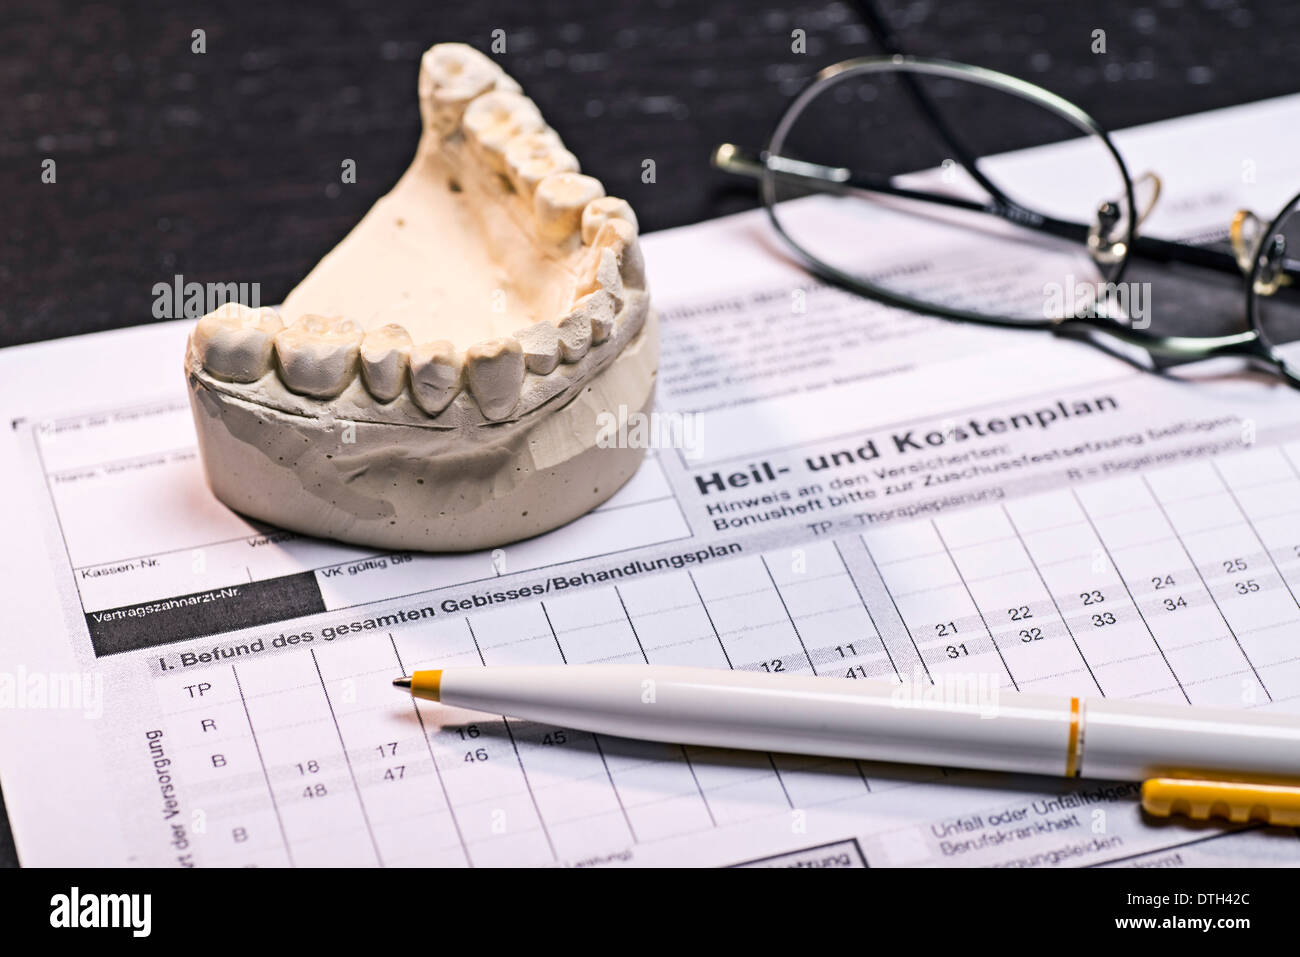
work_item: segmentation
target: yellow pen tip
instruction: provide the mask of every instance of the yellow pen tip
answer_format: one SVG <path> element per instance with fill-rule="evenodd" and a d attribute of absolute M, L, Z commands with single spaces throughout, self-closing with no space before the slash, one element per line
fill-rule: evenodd
<path fill-rule="evenodd" d="M 393 680 L 392 684 L 395 687 L 410 690 L 412 683 L 412 679 L 409 677 L 402 677 Z"/>

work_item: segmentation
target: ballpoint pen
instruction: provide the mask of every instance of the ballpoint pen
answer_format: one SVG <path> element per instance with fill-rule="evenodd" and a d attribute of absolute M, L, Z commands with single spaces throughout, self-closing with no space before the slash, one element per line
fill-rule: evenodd
<path fill-rule="evenodd" d="M 1261 710 L 1216 710 L 1122 700 L 1003 692 L 992 702 L 952 700 L 908 692 L 908 685 L 881 680 L 814 677 L 699 668 L 627 665 L 572 665 L 474 668 L 418 671 L 393 683 L 415 697 L 457 707 L 599 733 L 665 742 L 1058 776 L 1143 781 L 1143 807 L 1155 816 L 1183 813 L 1195 818 L 1224 817 L 1235 822 L 1258 820 L 1275 825 L 1300 826 L 1300 716 Z"/>

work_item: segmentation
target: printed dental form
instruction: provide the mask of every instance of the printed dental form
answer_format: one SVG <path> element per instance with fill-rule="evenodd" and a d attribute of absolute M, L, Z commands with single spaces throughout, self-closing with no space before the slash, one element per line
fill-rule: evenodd
<path fill-rule="evenodd" d="M 1300 862 L 1295 831 L 1146 824 L 1132 784 L 1049 780 L 644 743 L 413 703 L 392 691 L 391 678 L 421 668 L 532 663 L 645 662 L 902 680 L 909 694 L 1044 691 L 1248 708 L 1300 708 L 1300 393 L 1222 365 L 1163 380 L 1087 346 L 1039 333 L 987 329 L 900 312 L 815 283 L 780 253 L 763 217 L 755 212 L 646 238 L 645 247 L 664 336 L 657 420 L 629 423 L 615 442 L 670 438 L 608 504 L 564 529 L 487 554 L 388 554 L 309 539 L 248 522 L 219 505 L 204 485 L 180 368 L 188 322 L 169 323 L 0 352 L 6 541 L 0 560 L 0 774 L 21 860 L 27 865 L 359 865 L 1160 866 Z M 1300 120 L 1300 97 L 1128 131 L 1117 138 L 1133 170 L 1159 169 L 1169 200 L 1149 228 L 1179 236 L 1221 229 L 1239 205 L 1268 216 L 1300 185 L 1300 167 L 1242 171 L 1242 157 L 1292 159 L 1273 141 Z"/>

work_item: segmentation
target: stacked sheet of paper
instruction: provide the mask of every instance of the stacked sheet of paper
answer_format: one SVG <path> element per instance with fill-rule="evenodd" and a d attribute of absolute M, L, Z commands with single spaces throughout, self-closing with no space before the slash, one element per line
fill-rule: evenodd
<path fill-rule="evenodd" d="M 757 864 L 777 866 L 1187 864 L 1296 861 L 1295 834 L 1147 825 L 1131 784 L 1057 781 L 644 743 L 419 704 L 393 693 L 390 679 L 421 667 L 636 661 L 905 680 L 936 694 L 992 694 L 1014 689 L 1254 708 L 1300 708 L 1300 396 L 1283 385 L 1223 367 L 1179 382 L 1139 371 L 1094 349 L 1042 333 L 993 330 L 902 312 L 817 284 L 779 251 L 762 215 L 753 213 L 647 237 L 645 246 L 664 338 L 657 413 L 616 437 L 656 445 L 635 479 L 598 511 L 554 533 L 487 554 L 385 554 L 297 536 L 251 523 L 218 504 L 203 482 L 181 370 L 186 321 L 2 351 L 5 538 L 0 571 L 0 777 L 24 864 L 274 865 Z M 1133 169 L 1159 169 L 1170 201 L 1149 228 L 1173 236 L 1221 228 L 1239 205 L 1267 216 L 1300 185 L 1300 167 L 1240 178 L 1240 154 L 1294 161 L 1272 141 L 1300 117 L 1300 97 L 1128 131 L 1117 138 Z"/>

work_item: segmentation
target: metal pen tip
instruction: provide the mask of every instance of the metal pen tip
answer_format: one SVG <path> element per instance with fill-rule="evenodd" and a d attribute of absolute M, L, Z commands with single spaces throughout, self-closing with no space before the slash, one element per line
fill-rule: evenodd
<path fill-rule="evenodd" d="M 394 679 L 392 683 L 393 686 L 399 688 L 409 690 L 412 685 L 412 680 L 410 676 Z"/>

